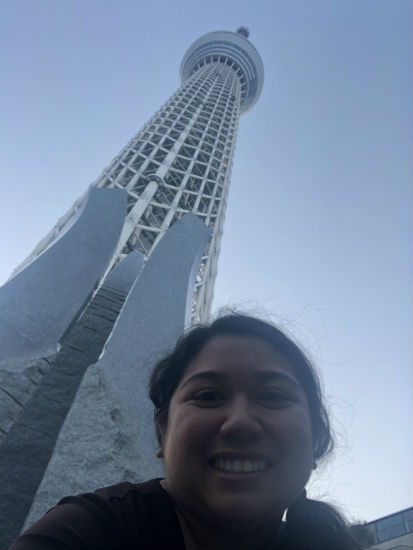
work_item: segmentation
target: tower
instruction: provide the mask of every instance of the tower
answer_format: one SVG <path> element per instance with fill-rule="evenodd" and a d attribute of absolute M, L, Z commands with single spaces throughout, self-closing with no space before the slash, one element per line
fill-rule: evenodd
<path fill-rule="evenodd" d="M 192 311 L 195 322 L 206 320 L 210 312 L 217 266 L 239 118 L 254 106 L 262 90 L 264 73 L 262 61 L 256 49 L 248 40 L 249 32 L 244 26 L 235 32 L 219 31 L 207 33 L 194 42 L 185 53 L 180 68 L 180 87 L 135 135 L 94 182 L 90 187 L 125 188 L 128 196 L 127 214 L 116 250 L 111 260 L 107 273 L 127 254 L 133 250 L 141 251 L 147 259 L 168 228 L 184 214 L 192 211 L 213 231 L 202 259 L 195 286 Z M 86 192 L 59 221 L 15 272 L 19 271 L 48 247 L 68 225 L 85 199 Z"/>

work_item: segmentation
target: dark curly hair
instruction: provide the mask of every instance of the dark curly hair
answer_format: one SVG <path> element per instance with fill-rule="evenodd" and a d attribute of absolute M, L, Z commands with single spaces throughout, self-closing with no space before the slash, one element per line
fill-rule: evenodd
<path fill-rule="evenodd" d="M 155 365 L 149 384 L 149 395 L 154 405 L 154 414 L 157 437 L 160 443 L 167 424 L 170 401 L 188 365 L 212 338 L 222 335 L 232 335 L 258 338 L 267 342 L 288 360 L 308 400 L 314 445 L 314 459 L 319 460 L 324 458 L 332 451 L 334 443 L 327 411 L 323 399 L 319 377 L 308 358 L 298 345 L 275 326 L 263 320 L 247 315 L 234 313 L 219 317 L 209 325 L 199 325 L 192 328 L 178 340 L 173 351 Z M 283 531 L 283 549 L 343 549 L 358 549 L 358 545 L 349 535 L 345 520 L 334 507 L 326 503 L 308 499 L 304 489 L 299 498 L 291 504 L 287 512 L 287 521 Z"/>

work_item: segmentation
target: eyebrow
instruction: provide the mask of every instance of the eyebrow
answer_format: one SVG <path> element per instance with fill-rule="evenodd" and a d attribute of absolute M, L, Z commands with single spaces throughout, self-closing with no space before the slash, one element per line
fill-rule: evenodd
<path fill-rule="evenodd" d="M 273 380 L 280 380 L 288 383 L 294 386 L 298 389 L 302 391 L 302 387 L 296 380 L 287 374 L 280 372 L 270 370 L 272 371 L 258 371 L 254 373 L 254 377 L 257 381 L 262 382 L 269 382 Z M 190 377 L 182 384 L 181 388 L 185 387 L 189 383 L 199 379 L 207 379 L 212 380 L 223 383 L 228 376 L 220 372 L 210 370 L 212 371 L 205 371 L 195 374 Z"/>

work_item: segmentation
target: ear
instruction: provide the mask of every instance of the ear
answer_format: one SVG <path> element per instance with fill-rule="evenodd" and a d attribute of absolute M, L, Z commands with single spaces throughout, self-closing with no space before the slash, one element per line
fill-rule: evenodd
<path fill-rule="evenodd" d="M 164 429 L 160 426 L 158 422 L 157 421 L 155 425 L 157 438 L 159 445 L 159 447 L 154 455 L 158 458 L 163 458 L 163 449 L 164 433 Z"/>

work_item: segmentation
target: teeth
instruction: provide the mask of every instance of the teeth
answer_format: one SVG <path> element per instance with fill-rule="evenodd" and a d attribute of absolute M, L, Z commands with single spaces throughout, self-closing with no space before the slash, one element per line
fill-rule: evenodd
<path fill-rule="evenodd" d="M 233 460 L 225 459 L 215 459 L 213 463 L 214 468 L 226 472 L 234 472 L 238 473 L 243 472 L 249 473 L 250 472 L 262 471 L 265 466 L 264 460 L 243 460 L 237 459 Z"/>

